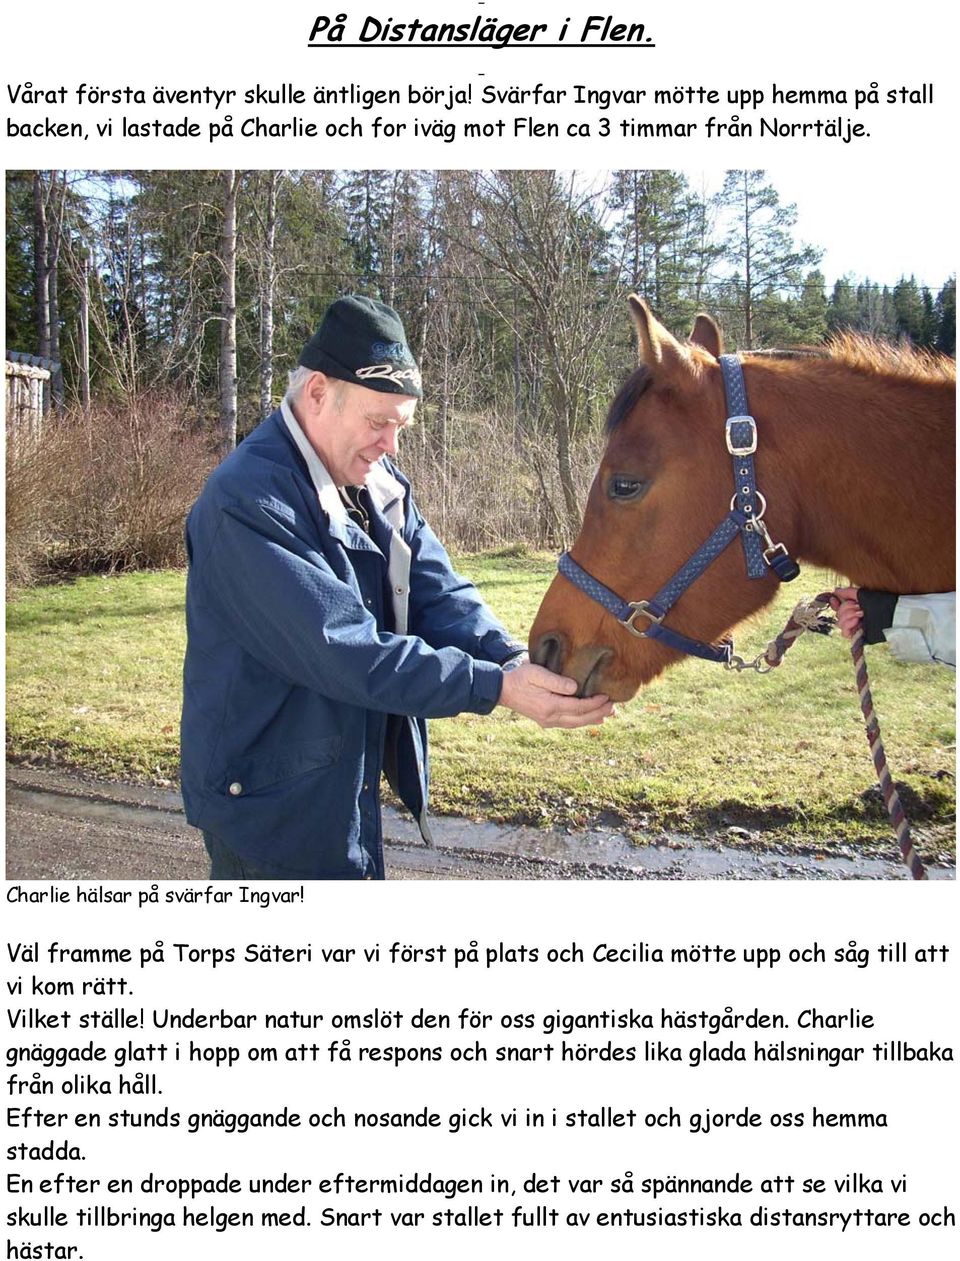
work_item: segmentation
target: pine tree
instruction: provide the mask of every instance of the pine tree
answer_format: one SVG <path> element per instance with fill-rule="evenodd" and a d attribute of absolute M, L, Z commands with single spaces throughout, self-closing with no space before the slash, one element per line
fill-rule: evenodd
<path fill-rule="evenodd" d="M 938 323 L 938 329 L 934 345 L 936 349 L 942 353 L 955 356 L 956 352 L 956 280 L 953 276 L 941 289 L 936 298 L 935 307 Z"/>
<path fill-rule="evenodd" d="M 5 322 L 7 345 L 9 349 L 35 353 L 36 331 L 33 230 L 33 175 L 28 172 L 6 171 L 6 213 Z"/>
<path fill-rule="evenodd" d="M 775 188 L 765 182 L 766 173 L 761 170 L 736 170 L 727 172 L 721 196 L 722 205 L 730 212 L 731 222 L 727 236 L 726 257 L 737 267 L 742 302 L 743 344 L 748 349 L 765 338 L 762 327 L 754 328 L 754 312 L 758 297 L 763 294 L 777 293 L 798 294 L 802 283 L 802 269 L 818 264 L 822 252 L 808 246 L 796 247 L 791 234 L 797 218 L 795 206 L 781 206 Z"/>
<path fill-rule="evenodd" d="M 826 314 L 828 328 L 831 332 L 848 331 L 856 331 L 860 326 L 860 312 L 853 280 L 849 275 L 839 279 L 834 283 Z"/>
<path fill-rule="evenodd" d="M 893 304 L 897 336 L 907 338 L 915 344 L 922 344 L 924 329 L 924 313 L 922 296 L 915 279 L 912 275 L 909 280 L 902 276 L 893 289 Z"/>
<path fill-rule="evenodd" d="M 720 246 L 707 240 L 709 216 L 705 201 L 691 190 L 685 176 L 678 172 L 662 170 L 615 170 L 606 201 L 617 217 L 613 240 L 618 247 L 623 284 L 647 299 L 667 325 L 678 328 L 686 324 L 699 305 L 709 267 L 722 250 Z"/>

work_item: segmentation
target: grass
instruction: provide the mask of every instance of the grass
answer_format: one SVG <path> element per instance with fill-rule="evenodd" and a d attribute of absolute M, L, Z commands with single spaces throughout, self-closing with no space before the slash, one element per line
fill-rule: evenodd
<path fill-rule="evenodd" d="M 34 588 L 20 594 L 7 608 L 7 752 L 12 757 L 81 768 L 99 774 L 139 778 L 168 783 L 178 776 L 180 680 L 184 647 L 184 573 L 169 571 L 86 578 L 63 584 Z"/>
<path fill-rule="evenodd" d="M 807 636 L 794 647 L 781 668 L 764 677 L 731 674 L 709 663 L 690 661 L 656 681 L 601 728 L 573 732 L 543 731 L 506 710 L 432 723 L 434 812 L 556 826 L 617 825 L 644 837 L 664 831 L 699 832 L 741 828 L 769 840 L 822 846 L 854 839 L 890 846 L 889 833 L 862 727 L 849 655 L 841 640 Z M 23 592 L 8 607 L 7 723 L 9 755 L 16 759 L 78 767 L 95 773 L 170 783 L 177 778 L 180 673 L 184 643 L 182 572 L 92 578 Z M 888 756 L 912 822 L 949 828 L 955 813 L 953 678 L 936 667 L 898 666 L 883 648 L 869 649 L 869 667 Z M 458 567 L 476 581 L 491 605 L 512 631 L 523 637 L 553 571 L 553 559 L 510 552 L 458 557 Z M 828 576 L 809 571 L 760 618 L 738 634 L 738 653 L 752 656 L 781 628 L 795 599 L 830 586 Z"/>

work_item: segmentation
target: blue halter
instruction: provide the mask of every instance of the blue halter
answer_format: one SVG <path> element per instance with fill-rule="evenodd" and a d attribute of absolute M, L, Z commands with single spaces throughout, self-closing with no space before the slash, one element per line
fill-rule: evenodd
<path fill-rule="evenodd" d="M 559 572 L 583 592 L 614 616 L 635 637 L 656 639 L 679 652 L 729 666 L 733 658 L 733 641 L 727 638 L 714 645 L 695 640 L 663 625 L 664 619 L 681 595 L 695 582 L 739 534 L 742 541 L 747 576 L 751 579 L 764 578 L 769 567 L 781 582 L 792 581 L 801 572 L 783 544 L 774 544 L 762 519 L 767 505 L 756 484 L 753 456 L 757 449 L 757 423 L 749 412 L 741 363 L 736 354 L 720 356 L 728 416 L 725 426 L 726 446 L 732 458 L 735 491 L 729 512 L 699 549 L 649 600 L 627 602 L 583 569 L 567 552 L 558 561 Z M 635 623 L 639 615 L 650 623 L 641 631 Z"/>

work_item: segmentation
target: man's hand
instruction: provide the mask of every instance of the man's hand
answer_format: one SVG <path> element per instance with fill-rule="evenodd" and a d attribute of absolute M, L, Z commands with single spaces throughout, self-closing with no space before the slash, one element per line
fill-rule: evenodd
<path fill-rule="evenodd" d="M 576 698 L 577 684 L 573 679 L 555 674 L 540 666 L 530 663 L 525 663 L 504 674 L 500 704 L 530 718 L 541 726 L 570 728 L 599 724 L 614 713 L 613 705 L 604 694 L 581 699 Z"/>
<path fill-rule="evenodd" d="M 843 636 L 848 639 L 852 639 L 854 632 L 860 628 L 864 613 L 858 602 L 859 589 L 855 587 L 836 588 L 831 599 L 831 604 L 837 615 L 837 624 Z"/>

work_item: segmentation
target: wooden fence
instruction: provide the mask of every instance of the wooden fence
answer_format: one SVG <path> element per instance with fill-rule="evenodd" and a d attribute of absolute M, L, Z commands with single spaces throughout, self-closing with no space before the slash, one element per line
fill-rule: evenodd
<path fill-rule="evenodd" d="M 5 359 L 5 410 L 7 443 L 15 451 L 28 447 L 38 440 L 42 430 L 44 415 L 44 387 L 51 377 L 51 370 L 34 357 L 24 355 L 21 359 Z"/>

